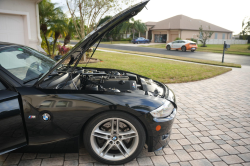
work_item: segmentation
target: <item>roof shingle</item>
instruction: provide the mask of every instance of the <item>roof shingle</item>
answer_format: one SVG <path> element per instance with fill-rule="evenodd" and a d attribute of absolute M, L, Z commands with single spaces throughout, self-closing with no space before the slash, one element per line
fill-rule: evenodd
<path fill-rule="evenodd" d="M 203 30 L 209 30 L 209 25 L 211 31 L 222 32 L 232 32 L 232 31 L 207 22 L 202 20 L 196 19 L 191 18 L 184 15 L 179 15 L 172 17 L 155 23 L 155 25 L 150 29 L 155 30 L 173 29 L 190 30 L 199 30 L 199 28 L 202 24 Z M 153 22 L 147 22 L 146 25 L 152 25 Z"/>

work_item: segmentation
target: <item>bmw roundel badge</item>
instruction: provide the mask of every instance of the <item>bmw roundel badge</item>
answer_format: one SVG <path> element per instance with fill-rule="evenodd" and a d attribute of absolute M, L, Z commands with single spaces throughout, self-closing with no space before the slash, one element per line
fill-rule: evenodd
<path fill-rule="evenodd" d="M 44 113 L 42 116 L 44 121 L 46 121 L 50 120 L 50 115 L 48 113 Z"/>

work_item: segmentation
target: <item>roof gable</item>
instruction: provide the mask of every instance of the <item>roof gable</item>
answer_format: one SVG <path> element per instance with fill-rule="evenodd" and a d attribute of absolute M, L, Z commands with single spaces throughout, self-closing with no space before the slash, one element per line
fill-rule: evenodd
<path fill-rule="evenodd" d="M 173 17 L 157 22 L 155 25 L 152 29 L 153 30 L 173 29 L 191 30 L 199 30 L 199 28 L 202 24 L 203 30 L 209 30 L 209 26 L 210 26 L 210 30 L 220 32 L 233 32 L 231 31 L 213 24 L 207 22 L 202 20 L 196 19 L 191 18 L 184 15 L 178 15 Z"/>

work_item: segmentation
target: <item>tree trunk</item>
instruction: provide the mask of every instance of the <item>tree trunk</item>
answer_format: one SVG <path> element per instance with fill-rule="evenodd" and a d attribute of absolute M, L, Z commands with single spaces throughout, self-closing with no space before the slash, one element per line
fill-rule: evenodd
<path fill-rule="evenodd" d="M 50 58 L 51 56 L 50 49 L 48 41 L 47 42 L 46 32 L 43 32 L 43 33 L 47 47 Z"/>
<path fill-rule="evenodd" d="M 54 55 L 55 48 L 56 42 L 58 38 L 60 35 L 60 33 L 59 32 L 55 32 L 55 37 L 53 45 L 53 51 L 52 55 Z"/>

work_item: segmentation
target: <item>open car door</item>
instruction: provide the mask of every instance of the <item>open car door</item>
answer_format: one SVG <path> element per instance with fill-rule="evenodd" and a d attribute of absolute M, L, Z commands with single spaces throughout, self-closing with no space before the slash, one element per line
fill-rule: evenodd
<path fill-rule="evenodd" d="M 19 94 L 11 89 L 0 77 L 0 155 L 16 149 L 21 147 L 27 145 L 27 142 L 23 120 L 21 113 L 20 105 L 18 97 Z M 1 75 L 1 70 L 0 73 Z"/>

